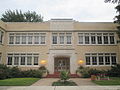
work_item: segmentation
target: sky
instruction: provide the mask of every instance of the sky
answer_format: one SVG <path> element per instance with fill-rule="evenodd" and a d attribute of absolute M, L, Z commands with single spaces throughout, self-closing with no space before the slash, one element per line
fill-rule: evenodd
<path fill-rule="evenodd" d="M 37 14 L 41 14 L 44 18 L 44 21 L 50 20 L 52 18 L 72 18 L 77 21 L 84 22 L 111 22 L 115 21 L 113 19 L 115 15 L 117 15 L 115 8 L 116 4 L 106 3 L 105 4 L 104 0 L 0 0 L 0 17 L 1 17 L 3 13 L 7 10 L 17 10 L 15 9 L 22 10 L 24 12 L 28 11 L 28 10 L 32 11 L 36 11 Z"/>

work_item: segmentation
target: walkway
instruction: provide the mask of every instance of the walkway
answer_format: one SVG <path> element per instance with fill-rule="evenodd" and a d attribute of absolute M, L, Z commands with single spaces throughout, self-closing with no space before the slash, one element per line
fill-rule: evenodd
<path fill-rule="evenodd" d="M 44 78 L 42 79 L 41 79 L 32 85 L 33 86 L 51 86 L 53 82 L 58 81 L 60 79 L 58 78 Z M 90 79 L 86 78 L 87 79 L 81 78 L 71 78 L 70 80 L 74 81 L 78 86 L 88 85 L 91 86 L 95 86 L 97 84 L 92 83 Z"/>
<path fill-rule="evenodd" d="M 120 90 L 120 86 L 3 86 L 1 87 L 0 85 L 0 90 Z"/>

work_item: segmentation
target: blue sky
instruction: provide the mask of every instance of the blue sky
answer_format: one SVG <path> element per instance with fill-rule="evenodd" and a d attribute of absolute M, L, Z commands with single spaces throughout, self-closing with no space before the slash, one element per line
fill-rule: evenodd
<path fill-rule="evenodd" d="M 86 22 L 112 22 L 115 15 L 117 15 L 116 12 L 115 8 L 116 4 L 104 3 L 104 0 L 0 0 L 0 15 L 5 12 L 5 11 L 10 9 L 11 10 L 20 9 L 24 12 L 29 10 L 31 11 L 35 11 L 43 16 L 45 21 L 50 20 L 52 18 L 72 18 L 77 21 Z"/>

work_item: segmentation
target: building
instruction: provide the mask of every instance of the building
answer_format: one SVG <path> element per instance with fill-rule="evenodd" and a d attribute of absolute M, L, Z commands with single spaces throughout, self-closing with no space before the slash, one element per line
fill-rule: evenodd
<path fill-rule="evenodd" d="M 116 63 L 120 63 L 120 46 L 118 42 L 117 44 L 118 37 L 116 31 L 117 31 L 116 26 L 118 25 L 111 23 L 113 22 L 79 22 L 72 19 L 52 19 L 50 20 L 45 22 L 39 23 L 41 22 L 4 22 L 0 21 L 0 63 L 5 64 L 9 66 L 17 66 L 24 70 L 32 68 L 32 69 L 37 68 L 44 64 L 52 75 L 54 72 L 58 72 L 62 70 L 66 70 L 70 71 L 70 73 L 74 74 L 77 68 L 81 65 L 88 67 L 102 69 L 109 69 L 111 65 L 115 65 Z"/>

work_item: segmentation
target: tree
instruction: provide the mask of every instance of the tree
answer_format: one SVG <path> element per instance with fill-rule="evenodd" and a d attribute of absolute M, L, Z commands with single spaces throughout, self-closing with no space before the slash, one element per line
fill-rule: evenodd
<path fill-rule="evenodd" d="M 115 18 L 115 21 L 113 22 L 118 24 L 117 29 L 118 29 L 117 33 L 120 40 L 120 0 L 105 0 L 106 3 L 109 3 L 107 2 L 115 4 L 116 2 L 118 4 L 115 8 L 118 14 L 119 15 L 115 16 L 114 20 Z"/>
<path fill-rule="evenodd" d="M 107 2 L 112 3 L 118 3 L 119 5 L 120 1 L 120 0 L 105 0 L 106 4 Z"/>
<path fill-rule="evenodd" d="M 43 18 L 40 14 L 39 16 L 34 10 L 33 12 L 29 11 L 23 13 L 21 10 L 12 10 L 14 11 L 10 10 L 6 10 L 8 11 L 5 11 L 4 15 L 3 13 L 2 16 L 1 20 L 5 22 L 43 22 Z"/>

